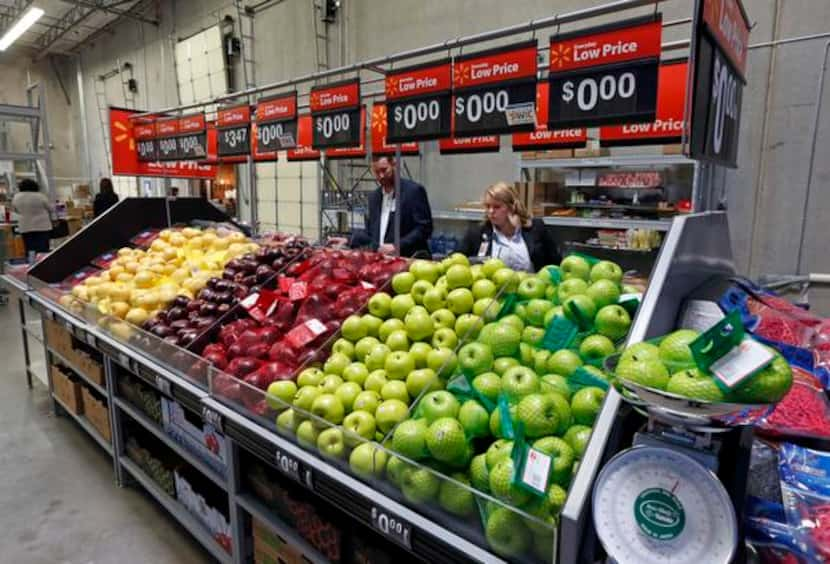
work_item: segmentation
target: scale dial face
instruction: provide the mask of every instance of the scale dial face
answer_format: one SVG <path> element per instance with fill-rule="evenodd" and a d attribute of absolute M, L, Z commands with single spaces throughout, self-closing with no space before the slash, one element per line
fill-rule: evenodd
<path fill-rule="evenodd" d="M 610 460 L 598 476 L 593 495 L 593 519 L 598 536 L 608 555 L 618 564 L 702 564 L 729 563 L 737 545 L 737 524 L 731 500 L 716 475 L 689 456 L 675 450 L 659 447 L 639 446 L 620 453 Z"/>

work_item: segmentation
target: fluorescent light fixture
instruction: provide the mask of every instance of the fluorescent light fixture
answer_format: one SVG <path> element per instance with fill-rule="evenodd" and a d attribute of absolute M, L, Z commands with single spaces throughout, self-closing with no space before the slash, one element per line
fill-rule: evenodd
<path fill-rule="evenodd" d="M 10 46 L 25 32 L 44 14 L 44 10 L 36 7 L 31 7 L 17 22 L 12 25 L 0 39 L 0 51 L 4 51 Z"/>

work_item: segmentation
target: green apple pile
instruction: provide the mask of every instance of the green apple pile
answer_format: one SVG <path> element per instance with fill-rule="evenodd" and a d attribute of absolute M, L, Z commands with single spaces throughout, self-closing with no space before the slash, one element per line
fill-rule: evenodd
<path fill-rule="evenodd" d="M 695 330 L 680 329 L 652 342 L 640 342 L 627 347 L 620 356 L 615 371 L 616 377 L 642 386 L 699 401 L 746 403 L 752 404 L 777 402 L 788 392 L 792 383 L 792 373 L 788 362 L 776 351 L 772 362 L 733 389 L 726 391 L 717 383 L 714 376 L 698 366 L 689 345 L 701 334 Z"/>

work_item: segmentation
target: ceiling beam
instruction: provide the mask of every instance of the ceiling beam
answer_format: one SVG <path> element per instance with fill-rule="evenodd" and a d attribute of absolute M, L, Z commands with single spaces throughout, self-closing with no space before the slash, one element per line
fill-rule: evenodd
<path fill-rule="evenodd" d="M 158 20 L 145 17 L 137 13 L 135 13 L 129 8 L 125 10 L 114 7 L 126 3 L 121 0 L 116 0 L 111 2 L 107 2 L 103 0 L 73 0 L 73 4 L 84 7 L 93 8 L 106 13 L 132 19 L 157 26 L 159 25 Z"/>
<path fill-rule="evenodd" d="M 5 10 L 0 15 L 0 36 L 6 32 L 29 7 L 33 2 L 33 0 L 12 0 L 11 3 L 1 6 Z"/>
<path fill-rule="evenodd" d="M 74 27 L 92 14 L 96 9 L 79 5 L 75 5 L 60 17 L 55 23 L 53 27 L 49 29 L 36 39 L 36 43 L 39 52 L 35 59 L 41 59 L 48 54 L 48 50 L 52 46 Z"/>

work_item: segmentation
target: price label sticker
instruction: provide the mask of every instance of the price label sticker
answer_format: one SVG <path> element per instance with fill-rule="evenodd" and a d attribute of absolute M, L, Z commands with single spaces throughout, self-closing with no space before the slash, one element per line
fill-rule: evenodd
<path fill-rule="evenodd" d="M 307 286 L 306 282 L 302 281 L 296 281 L 289 287 L 288 294 L 290 301 L 295 301 L 305 299 L 307 295 Z"/>
<path fill-rule="evenodd" d="M 733 348 L 727 353 L 710 365 L 710 370 L 722 384 L 731 389 L 771 362 L 774 357 L 774 353 L 758 342 L 749 337 L 745 337 L 738 346 Z"/>
<path fill-rule="evenodd" d="M 373 528 L 388 539 L 405 548 L 411 550 L 412 546 L 411 540 L 412 532 L 412 526 L 406 521 L 388 510 L 373 506 L 371 512 L 371 523 Z"/>
<path fill-rule="evenodd" d="M 552 464 L 552 457 L 540 451 L 533 448 L 528 447 L 521 475 L 521 481 L 527 486 L 538 492 L 544 494 L 547 490 L 548 481 Z"/>
<path fill-rule="evenodd" d="M 535 124 L 536 112 L 535 104 L 531 102 L 526 102 L 524 103 L 510 105 L 505 108 L 505 115 L 508 125 L 512 127 L 517 126 L 531 124 Z"/>
<path fill-rule="evenodd" d="M 275 460 L 277 468 L 285 475 L 309 489 L 313 489 L 312 472 L 307 468 L 294 456 L 285 452 L 278 448 L 275 451 Z"/>
<path fill-rule="evenodd" d="M 118 361 L 121 365 L 129 370 L 131 370 L 130 359 L 130 357 L 124 353 L 120 352 L 118 354 Z"/>
<path fill-rule="evenodd" d="M 202 419 L 207 423 L 212 425 L 216 429 L 221 432 L 223 431 L 223 421 L 221 415 L 217 412 L 207 406 L 202 406 Z"/>
<path fill-rule="evenodd" d="M 45 313 L 46 317 L 50 320 L 53 321 L 55 320 L 55 316 L 54 312 L 50 310 L 46 310 Z"/>
<path fill-rule="evenodd" d="M 75 328 L 73 324 L 68 320 L 64 319 L 62 319 L 62 323 L 66 329 L 70 334 L 74 334 L 74 330 Z"/>
<path fill-rule="evenodd" d="M 300 348 L 313 340 L 326 331 L 326 325 L 316 319 L 311 319 L 294 328 L 286 334 L 286 338 L 291 346 L 295 348 Z"/>
<path fill-rule="evenodd" d="M 171 394 L 171 386 L 170 382 L 161 376 L 156 374 L 155 378 L 155 382 L 156 388 L 164 394 L 170 396 Z"/>
<path fill-rule="evenodd" d="M 96 347 L 97 345 L 95 337 L 92 333 L 87 332 L 85 336 L 85 340 L 87 344 L 93 347 Z"/>

